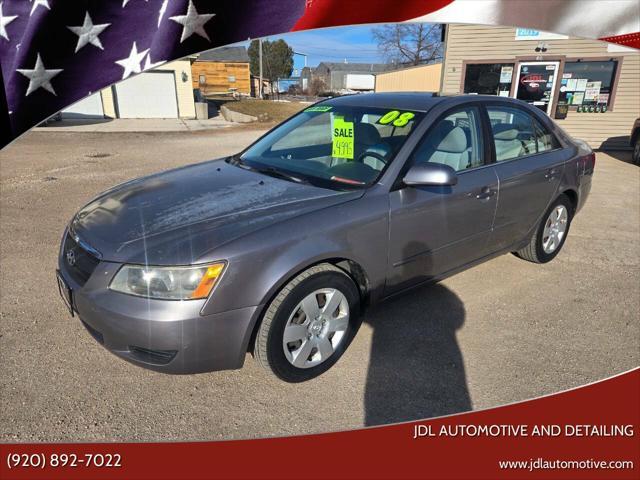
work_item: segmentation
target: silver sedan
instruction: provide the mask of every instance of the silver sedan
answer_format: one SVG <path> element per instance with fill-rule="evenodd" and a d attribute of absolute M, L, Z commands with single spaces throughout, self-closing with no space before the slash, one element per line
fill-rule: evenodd
<path fill-rule="evenodd" d="M 237 155 L 133 180 L 99 195 L 74 215 L 62 238 L 57 276 L 60 292 L 72 315 L 77 315 L 94 338 L 117 356 L 144 367 L 167 373 L 194 373 L 241 367 L 248 351 L 273 374 L 288 382 L 304 381 L 320 375 L 339 360 L 359 328 L 361 311 L 377 302 L 423 284 L 439 280 L 509 251 L 530 262 L 545 263 L 556 257 L 567 239 L 571 221 L 588 197 L 596 157 L 585 143 L 571 138 L 539 109 L 513 99 L 481 96 L 438 97 L 423 93 L 349 95 L 315 104 L 282 123 Z"/>

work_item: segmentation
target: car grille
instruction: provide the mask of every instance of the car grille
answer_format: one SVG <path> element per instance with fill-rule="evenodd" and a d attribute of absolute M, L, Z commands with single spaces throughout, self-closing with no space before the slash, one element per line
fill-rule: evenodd
<path fill-rule="evenodd" d="M 75 281 L 82 286 L 86 283 L 99 263 L 99 259 L 86 250 L 72 238 L 71 234 L 67 234 L 64 244 L 62 262 L 64 263 L 66 270 L 73 279 Z M 73 255 L 73 264 L 69 260 L 70 255 Z M 70 254 L 69 252 L 74 252 Z"/>

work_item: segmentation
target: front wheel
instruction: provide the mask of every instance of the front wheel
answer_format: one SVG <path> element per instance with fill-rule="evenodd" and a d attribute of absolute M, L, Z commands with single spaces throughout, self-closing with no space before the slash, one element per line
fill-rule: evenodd
<path fill-rule="evenodd" d="M 343 354 L 353 338 L 359 326 L 359 316 L 360 298 L 358 290 L 352 279 L 342 270 L 330 264 L 319 264 L 298 275 L 283 288 L 268 307 L 256 336 L 254 347 L 254 355 L 261 365 L 279 378 L 288 382 L 302 382 L 316 377 L 328 370 Z"/>
<path fill-rule="evenodd" d="M 538 226 L 532 235 L 528 245 L 524 248 L 514 253 L 521 258 L 536 263 L 546 263 L 552 260 L 558 254 L 565 242 L 569 229 L 573 214 L 573 206 L 570 200 L 566 195 L 562 194 L 555 200 L 542 218 Z"/>

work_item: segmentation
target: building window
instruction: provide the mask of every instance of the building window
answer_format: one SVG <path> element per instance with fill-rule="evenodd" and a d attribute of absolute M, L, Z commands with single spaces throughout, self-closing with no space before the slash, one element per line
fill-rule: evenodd
<path fill-rule="evenodd" d="M 199 76 L 199 83 L 202 84 L 206 84 L 206 75 L 202 74 L 200 75 Z"/>
<path fill-rule="evenodd" d="M 575 106 L 585 105 L 590 106 L 609 106 L 611 100 L 618 63 L 615 59 L 607 61 L 578 61 L 565 63 L 560 88 L 559 103 Z"/>
<path fill-rule="evenodd" d="M 235 83 L 236 81 L 236 77 L 232 75 L 228 76 L 228 82 L 231 83 Z"/>
<path fill-rule="evenodd" d="M 467 64 L 466 67 L 464 81 L 464 93 L 509 96 L 513 79 L 514 63 L 486 63 L 484 64 Z"/>

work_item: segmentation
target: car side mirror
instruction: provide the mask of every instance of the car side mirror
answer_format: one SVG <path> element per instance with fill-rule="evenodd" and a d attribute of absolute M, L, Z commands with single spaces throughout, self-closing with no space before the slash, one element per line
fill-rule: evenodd
<path fill-rule="evenodd" d="M 456 185 L 458 180 L 456 172 L 453 168 L 445 164 L 427 162 L 412 166 L 403 178 L 403 182 L 408 186 L 451 186 Z"/>

